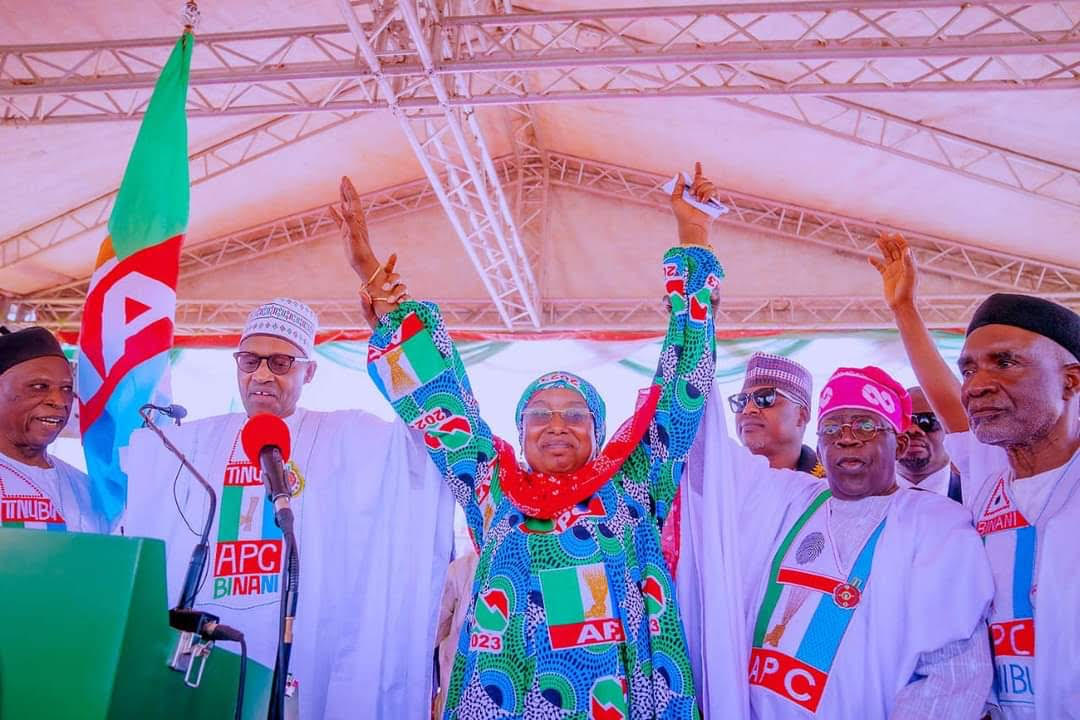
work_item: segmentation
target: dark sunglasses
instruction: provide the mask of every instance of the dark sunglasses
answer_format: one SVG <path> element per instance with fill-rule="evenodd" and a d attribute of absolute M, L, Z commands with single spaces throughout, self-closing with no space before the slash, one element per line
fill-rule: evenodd
<path fill-rule="evenodd" d="M 243 351 L 237 351 L 233 355 L 239 370 L 246 373 L 254 373 L 264 359 L 267 363 L 268 369 L 275 375 L 283 375 L 288 373 L 296 362 L 307 363 L 307 359 L 299 358 L 286 354 L 278 353 L 267 355 L 259 355 L 255 353 Z"/>
<path fill-rule="evenodd" d="M 942 426 L 933 412 L 921 412 L 911 414 L 911 422 L 915 425 L 923 432 L 928 434 L 940 430 Z"/>
<path fill-rule="evenodd" d="M 775 388 L 761 388 L 750 393 L 744 392 L 734 394 L 728 397 L 729 406 L 734 414 L 742 413 L 752 398 L 756 408 L 763 409 L 773 407 L 778 394 L 797 404 L 802 405 L 802 403 L 784 391 L 774 387 Z"/>

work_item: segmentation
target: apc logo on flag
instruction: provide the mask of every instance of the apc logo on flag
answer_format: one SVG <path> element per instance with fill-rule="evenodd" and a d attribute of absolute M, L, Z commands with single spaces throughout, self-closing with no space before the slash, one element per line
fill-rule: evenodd
<path fill-rule="evenodd" d="M 126 353 L 129 340 L 137 339 L 142 332 L 158 321 L 165 320 L 171 325 L 175 311 L 176 298 L 174 289 L 155 279 L 137 271 L 132 271 L 119 278 L 103 295 L 103 327 L 109 328 L 108 337 L 103 334 L 102 341 L 103 358 L 105 374 L 109 374 Z M 146 348 L 149 357 L 162 349 L 152 345 Z"/>
<path fill-rule="evenodd" d="M 488 586 L 478 594 L 474 608 L 474 628 L 470 638 L 470 649 L 482 652 L 499 653 L 504 648 L 503 635 L 508 626 L 513 604 L 513 587 L 506 579 L 496 576 L 491 581 Z"/>
<path fill-rule="evenodd" d="M 599 678 L 590 689 L 590 718 L 597 720 L 622 720 L 629 717 L 627 699 L 627 684 L 625 678 L 610 676 Z"/>
<path fill-rule="evenodd" d="M 452 416 L 428 426 L 424 433 L 425 445 L 434 450 L 446 449 L 452 451 L 459 449 L 467 444 L 473 436 L 473 430 L 468 418 L 461 416 Z"/>
<path fill-rule="evenodd" d="M 177 235 L 169 240 L 139 251 L 121 261 L 112 256 L 94 272 L 84 309 L 80 337 L 79 393 L 81 398 L 80 426 L 84 433 L 100 416 L 110 395 L 127 373 L 152 358 L 171 349 L 172 345 L 176 302 L 175 289 L 178 271 L 178 259 L 183 236 Z M 135 405 L 140 405 L 146 399 L 140 399 Z"/>
<path fill-rule="evenodd" d="M 656 635 L 661 632 L 659 617 L 665 612 L 670 592 L 669 585 L 656 566 L 649 564 L 646 569 L 646 576 L 641 588 L 649 618 L 649 626 L 650 634 Z"/>

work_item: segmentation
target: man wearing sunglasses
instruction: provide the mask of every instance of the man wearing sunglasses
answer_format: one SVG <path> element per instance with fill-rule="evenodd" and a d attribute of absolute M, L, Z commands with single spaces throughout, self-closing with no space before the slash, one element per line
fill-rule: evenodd
<path fill-rule="evenodd" d="M 957 502 L 963 502 L 959 472 L 951 464 L 944 444 L 945 432 L 921 389 L 917 387 L 907 389 L 912 401 L 911 421 L 906 430 L 907 446 L 897 462 L 897 484 L 903 488 L 916 488 L 944 495 Z"/>
<path fill-rule="evenodd" d="M 772 468 L 793 470 L 808 473 L 818 478 L 824 477 L 824 470 L 814 450 L 802 442 L 810 417 L 812 376 L 804 366 L 783 356 L 757 351 L 749 358 L 741 391 L 726 398 L 734 417 L 737 434 L 744 446 L 753 454 L 765 457 Z M 677 575 L 684 547 L 690 543 L 681 520 L 683 492 L 680 488 L 662 532 L 662 549 L 672 575 Z"/>
<path fill-rule="evenodd" d="M 961 720 L 979 718 L 992 678 L 985 620 L 994 585 L 982 546 L 963 507 L 929 492 L 896 492 L 896 459 L 905 451 L 912 404 L 904 388 L 878 367 L 838 368 L 820 394 L 817 425 L 818 455 L 826 471 L 825 483 L 800 472 L 772 468 L 727 437 L 725 420 L 717 404 L 710 405 L 688 465 L 685 522 L 691 523 L 695 557 L 709 560 L 679 570 L 679 591 L 684 613 L 692 661 L 699 664 L 705 689 L 703 708 L 708 717 L 771 719 L 940 717 Z"/>
<path fill-rule="evenodd" d="M 812 379 L 808 370 L 800 364 L 779 355 L 760 352 L 753 354 L 748 362 L 742 391 L 728 398 L 729 407 L 734 414 L 737 433 L 743 444 L 754 454 L 766 457 L 771 468 L 792 469 L 823 477 L 824 471 L 813 449 L 803 444 L 803 437 L 810 418 L 810 399 L 812 392 Z"/>
<path fill-rule="evenodd" d="M 278 639 L 282 539 L 257 466 L 250 462 L 239 439 L 247 418 L 266 412 L 281 418 L 290 430 L 291 454 L 286 470 L 301 562 L 301 582 L 290 671 L 300 691 L 292 697 L 303 720 L 330 717 L 422 717 L 429 709 L 431 643 L 439 597 L 431 589 L 439 586 L 448 563 L 452 531 L 452 500 L 421 446 L 402 423 L 388 423 L 362 411 L 314 412 L 298 406 L 303 389 L 316 375 L 314 348 L 318 320 L 307 304 L 281 297 L 251 312 L 233 358 L 243 412 L 203 419 L 167 429 L 175 443 L 216 489 L 218 502 L 206 577 L 195 602 L 245 633 L 251 659 L 273 667 Z M 170 598 L 178 594 L 194 538 L 189 527 L 201 528 L 206 509 L 204 492 L 148 430 L 135 433 L 123 465 L 129 476 L 128 508 L 123 521 L 126 533 L 166 539 Z"/>
<path fill-rule="evenodd" d="M 93 508 L 87 475 L 48 453 L 48 448 L 67 424 L 74 402 L 72 369 L 57 339 L 44 327 L 31 327 L 14 332 L 0 327 L 0 527 L 57 531 L 108 532 L 109 525 L 103 514 Z"/>
<path fill-rule="evenodd" d="M 1080 665 L 1075 661 L 1080 642 L 1080 544 L 1076 539 L 1080 519 L 1080 313 L 1040 296 L 1005 293 L 992 294 L 977 307 L 969 324 L 958 361 L 959 381 L 941 356 L 916 306 L 917 271 L 905 239 L 897 235 L 878 239 L 881 258 L 872 261 L 882 277 L 885 300 L 889 304 L 915 374 L 947 430 L 945 444 L 961 475 L 965 505 L 970 509 L 994 571 L 996 592 L 990 624 L 996 672 L 991 702 L 995 719 L 1034 720 L 1076 717 L 1080 705 Z"/>

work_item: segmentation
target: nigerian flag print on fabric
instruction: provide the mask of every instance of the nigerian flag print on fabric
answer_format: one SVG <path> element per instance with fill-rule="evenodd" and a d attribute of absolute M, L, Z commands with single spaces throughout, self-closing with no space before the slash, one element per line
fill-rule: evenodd
<path fill-rule="evenodd" d="M 614 616 L 613 605 L 605 568 L 601 563 L 542 571 L 539 576 L 548 617 L 548 626 L 552 649 L 557 650 L 614 642 L 623 642 L 625 637 L 620 620 Z"/>
<path fill-rule="evenodd" d="M 449 683 L 444 719 L 611 720 L 622 717 L 697 720 L 700 716 L 673 584 L 662 554 L 659 530 L 676 491 L 714 373 L 714 331 L 708 295 L 723 273 L 709 249 L 679 247 L 664 255 L 664 278 L 672 283 L 668 295 L 678 295 L 652 386 L 658 399 L 642 422 L 649 427 L 605 482 L 589 496 L 546 519 L 526 516 L 504 489 L 508 470 L 499 463 L 514 461 L 495 451 L 495 439 L 481 413 L 460 357 L 435 304 L 408 301 L 382 319 L 369 342 L 369 372 L 400 418 L 422 433 L 428 451 L 462 508 L 479 555 L 472 596 Z"/>
<path fill-rule="evenodd" d="M 369 353 L 369 362 L 373 362 L 377 374 L 372 374 L 381 392 L 392 400 L 399 399 L 435 378 L 443 368 L 443 361 L 433 343 L 431 335 L 417 315 L 413 313 L 405 317 L 386 347 Z"/>

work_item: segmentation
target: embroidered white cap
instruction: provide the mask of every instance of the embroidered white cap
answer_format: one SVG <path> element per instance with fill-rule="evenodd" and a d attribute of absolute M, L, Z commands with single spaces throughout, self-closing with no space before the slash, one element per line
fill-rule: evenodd
<path fill-rule="evenodd" d="M 281 338 L 294 344 L 303 352 L 305 357 L 311 357 L 313 353 L 316 333 L 318 329 L 318 322 L 316 314 L 308 305 L 291 298 L 277 298 L 269 302 L 261 305 L 251 312 L 247 319 L 241 338 L 241 343 L 246 338 L 253 335 L 267 335 Z"/>

